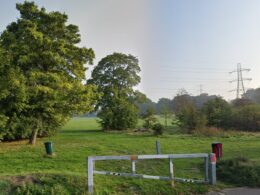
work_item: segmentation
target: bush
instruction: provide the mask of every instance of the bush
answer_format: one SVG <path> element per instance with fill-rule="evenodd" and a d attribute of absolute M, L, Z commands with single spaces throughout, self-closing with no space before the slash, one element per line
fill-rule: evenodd
<path fill-rule="evenodd" d="M 210 137 L 219 136 L 223 134 L 223 130 L 216 127 L 204 127 L 202 128 L 196 129 L 192 131 L 193 134 L 201 136 L 205 136 Z"/>
<path fill-rule="evenodd" d="M 109 107 L 102 108 L 102 110 L 98 113 L 98 117 L 102 120 L 100 122 L 103 129 L 106 130 L 122 130 L 131 129 L 135 127 L 137 123 L 138 119 L 138 111 L 137 107 L 128 100 L 123 98 L 114 98 L 110 103 Z"/>
<path fill-rule="evenodd" d="M 234 109 L 232 116 L 232 127 L 239 130 L 250 131 L 260 131 L 260 105 L 248 105 L 246 106 L 245 106 Z"/>
<path fill-rule="evenodd" d="M 162 124 L 160 123 L 155 123 L 152 128 L 154 132 L 154 135 L 162 135 L 163 133 L 164 128 Z"/>
<path fill-rule="evenodd" d="M 229 128 L 230 126 L 231 110 L 231 106 L 223 99 L 219 97 L 216 98 L 211 100 L 210 100 L 204 104 L 203 108 L 202 109 L 203 114 L 205 114 L 207 119 L 207 125 L 209 126 L 213 126 L 223 128 Z"/>
<path fill-rule="evenodd" d="M 143 127 L 147 129 L 152 129 L 153 126 L 156 122 L 157 124 L 157 119 L 154 114 L 155 114 L 155 112 L 153 108 L 151 107 L 149 107 L 146 111 L 146 113 L 142 115 L 142 117 L 144 120 L 144 122 Z"/>
<path fill-rule="evenodd" d="M 187 104 L 186 106 L 182 107 L 178 114 L 177 112 L 176 118 L 177 117 L 181 124 L 180 126 L 184 129 L 189 131 L 190 132 L 195 129 L 204 128 L 207 122 L 206 116 L 199 111 L 193 104 Z"/>
<path fill-rule="evenodd" d="M 217 178 L 221 180 L 222 181 L 240 186 L 251 186 L 253 187 L 260 186 L 260 167 L 255 165 L 254 162 L 251 161 L 243 157 L 236 157 L 238 158 L 227 160 L 222 160 L 217 163 Z"/>

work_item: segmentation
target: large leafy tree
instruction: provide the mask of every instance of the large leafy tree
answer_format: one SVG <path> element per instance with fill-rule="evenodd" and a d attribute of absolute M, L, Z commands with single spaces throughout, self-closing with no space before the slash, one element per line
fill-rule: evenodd
<path fill-rule="evenodd" d="M 84 64 L 91 64 L 94 58 L 94 54 L 93 50 L 77 46 L 80 41 L 80 36 L 78 27 L 71 24 L 67 24 L 68 17 L 66 14 L 58 12 L 48 12 L 43 8 L 39 8 L 32 2 L 25 2 L 21 4 L 17 4 L 16 8 L 20 11 L 20 17 L 16 22 L 12 22 L 3 32 L 0 37 L 1 54 L 6 59 L 0 62 L 0 81 L 1 85 L 0 98 L 0 116 L 6 120 L 4 128 L 0 126 L 0 130 L 3 134 L 4 139 L 24 138 L 29 137 L 31 144 L 34 144 L 38 135 L 42 136 L 52 134 L 74 114 L 91 111 L 96 98 L 95 88 L 91 85 L 84 85 L 85 75 L 86 68 Z"/>
<path fill-rule="evenodd" d="M 206 116 L 208 120 L 208 125 L 210 126 L 214 126 L 224 128 L 228 128 L 230 125 L 230 119 L 232 112 L 231 107 L 228 102 L 226 102 L 223 98 L 219 97 L 216 98 L 211 100 L 210 100 L 204 104 L 203 108 L 202 109 L 203 112 Z"/>
<path fill-rule="evenodd" d="M 114 53 L 103 58 L 94 69 L 92 73 L 92 79 L 89 80 L 89 83 L 94 83 L 97 87 L 99 92 L 103 94 L 98 103 L 95 107 L 100 110 L 98 115 L 102 120 L 101 124 L 105 130 L 113 129 L 120 130 L 132 128 L 136 125 L 138 116 L 138 111 L 137 107 L 135 103 L 139 93 L 136 93 L 133 88 L 135 86 L 140 82 L 140 77 L 138 74 L 140 71 L 139 63 L 137 58 L 131 55 L 127 55 L 120 53 Z"/>

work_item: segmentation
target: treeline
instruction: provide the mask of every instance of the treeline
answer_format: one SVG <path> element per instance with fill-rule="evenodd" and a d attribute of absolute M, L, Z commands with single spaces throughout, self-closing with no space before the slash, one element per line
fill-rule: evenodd
<path fill-rule="evenodd" d="M 148 108 L 152 108 L 155 112 L 157 114 L 163 114 L 163 112 L 168 111 L 173 113 L 177 111 L 179 106 L 177 105 L 180 104 L 177 100 L 183 97 L 184 97 L 194 104 L 197 108 L 202 108 L 204 104 L 210 100 L 214 99 L 218 97 L 217 95 L 210 95 L 206 93 L 203 93 L 199 95 L 195 96 L 189 95 L 185 90 L 181 89 L 177 96 L 172 99 L 166 98 L 161 98 L 156 102 L 155 102 L 148 98 L 144 101 L 146 102 L 140 103 L 138 104 L 139 112 L 141 115 L 145 113 Z M 232 103 L 234 105 L 240 106 L 243 104 L 260 104 L 260 88 L 255 88 L 257 89 L 251 89 L 247 90 L 245 94 L 243 95 L 241 99 L 237 100 L 233 100 Z"/>
<path fill-rule="evenodd" d="M 248 99 L 236 99 L 229 103 L 220 97 L 207 101 L 201 108 L 195 106 L 195 104 L 187 99 L 182 101 L 185 101 L 180 110 L 176 112 L 176 116 L 180 121 L 183 128 L 189 131 L 194 131 L 202 129 L 206 127 L 214 127 L 221 128 L 225 130 L 229 130 L 231 129 L 235 130 L 250 131 L 260 131 L 260 105 Z"/>
<path fill-rule="evenodd" d="M 178 123 L 181 127 L 189 132 L 196 130 L 202 129 L 206 127 L 215 127 L 225 129 L 241 130 L 246 131 L 260 131 L 260 88 L 256 89 L 251 89 L 246 92 L 241 99 L 236 99 L 230 102 L 228 102 L 222 98 L 218 96 L 214 95 L 203 94 L 196 96 L 190 96 L 187 92 L 183 90 L 172 99 L 162 98 L 156 103 L 147 98 L 147 99 L 144 103 L 138 104 L 139 110 L 139 114 L 144 117 L 151 109 L 154 110 L 154 113 L 166 116 L 170 114 L 175 114 L 180 123 Z"/>
<path fill-rule="evenodd" d="M 174 113 L 175 112 L 179 109 L 180 109 L 180 103 L 179 99 L 182 98 L 188 99 L 191 103 L 192 101 L 196 107 L 201 108 L 204 104 L 205 103 L 210 100 L 213 99 L 217 98 L 219 96 L 213 95 L 209 95 L 205 93 L 202 94 L 197 96 L 192 96 L 187 93 L 188 92 L 183 91 L 182 92 L 172 99 L 166 98 L 161 98 L 157 101 L 159 102 L 153 102 L 151 99 L 147 98 L 144 103 L 139 103 L 138 106 L 139 110 L 139 114 L 141 115 L 145 114 L 148 108 L 152 108 L 156 114 L 160 115 L 166 112 Z"/>

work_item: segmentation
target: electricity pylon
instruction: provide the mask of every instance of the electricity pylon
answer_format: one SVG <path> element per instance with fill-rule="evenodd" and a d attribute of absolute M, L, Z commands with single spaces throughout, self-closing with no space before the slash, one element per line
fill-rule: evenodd
<path fill-rule="evenodd" d="M 245 94 L 244 80 L 245 81 L 250 81 L 253 79 L 251 78 L 243 78 L 243 74 L 241 74 L 245 71 L 249 72 L 250 70 L 251 69 L 242 68 L 241 64 L 239 62 L 237 65 L 237 69 L 233 71 L 229 72 L 230 74 L 235 73 L 237 73 L 237 79 L 235 79 L 231 81 L 228 82 L 232 83 L 233 82 L 237 82 L 237 88 L 235 89 L 230 91 L 230 92 L 235 91 L 236 91 L 236 96 L 237 100 L 241 95 L 241 98 L 243 94 Z M 242 90 L 242 94 L 240 93 Z"/>

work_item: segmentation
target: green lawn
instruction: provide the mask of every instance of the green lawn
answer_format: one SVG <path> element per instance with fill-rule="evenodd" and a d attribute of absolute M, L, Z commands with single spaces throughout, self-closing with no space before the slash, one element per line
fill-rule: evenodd
<path fill-rule="evenodd" d="M 86 174 L 86 157 L 100 155 L 119 155 L 142 154 L 155 154 L 155 141 L 160 140 L 162 153 L 209 153 L 211 150 L 211 142 L 218 141 L 223 142 L 223 159 L 232 158 L 238 156 L 243 156 L 255 161 L 260 166 L 260 134 L 237 135 L 222 137 L 199 137 L 183 134 L 169 134 L 159 137 L 155 137 L 149 133 L 141 134 L 134 134 L 130 132 L 125 132 L 121 133 L 115 132 L 105 132 L 101 131 L 96 118 L 74 118 L 60 130 L 58 134 L 54 137 L 38 139 L 36 146 L 32 146 L 28 145 L 26 140 L 24 141 L 5 143 L 0 143 L 0 176 L 2 179 L 0 182 L 0 194 L 6 194 L 9 180 L 17 180 L 17 176 L 30 176 L 41 179 L 38 180 L 43 183 L 38 187 L 42 189 L 48 188 L 44 185 L 51 185 L 54 190 L 53 194 L 68 194 L 74 192 L 74 194 L 81 194 L 85 192 Z M 205 192 L 210 187 L 205 185 L 183 184 L 177 184 L 176 188 L 172 188 L 169 182 L 139 179 L 129 179 L 110 176 L 103 176 L 97 175 L 94 181 L 97 194 L 156 194 L 169 194 Z M 195 178 L 202 178 L 203 174 L 202 169 L 202 160 L 176 160 L 175 165 L 176 176 L 180 177 Z M 167 161 L 159 160 L 137 162 L 137 173 L 167 175 L 168 171 L 168 165 Z M 96 168 L 100 170 L 105 170 L 130 172 L 130 162 L 126 161 L 105 161 L 96 163 Z M 44 157 L 45 151 L 43 143 L 49 140 L 53 142 L 55 157 L 51 158 Z M 20 189 L 19 193 L 31 192 L 34 187 L 32 186 L 25 189 Z M 12 185 L 17 186 L 21 183 L 11 181 Z M 42 191 L 37 194 L 46 194 L 50 191 Z M 73 185 L 76 185 L 77 190 L 73 190 Z M 219 182 L 218 187 L 225 185 Z M 47 183 L 52 180 L 51 184 Z M 31 179 L 28 183 L 32 183 Z"/>

